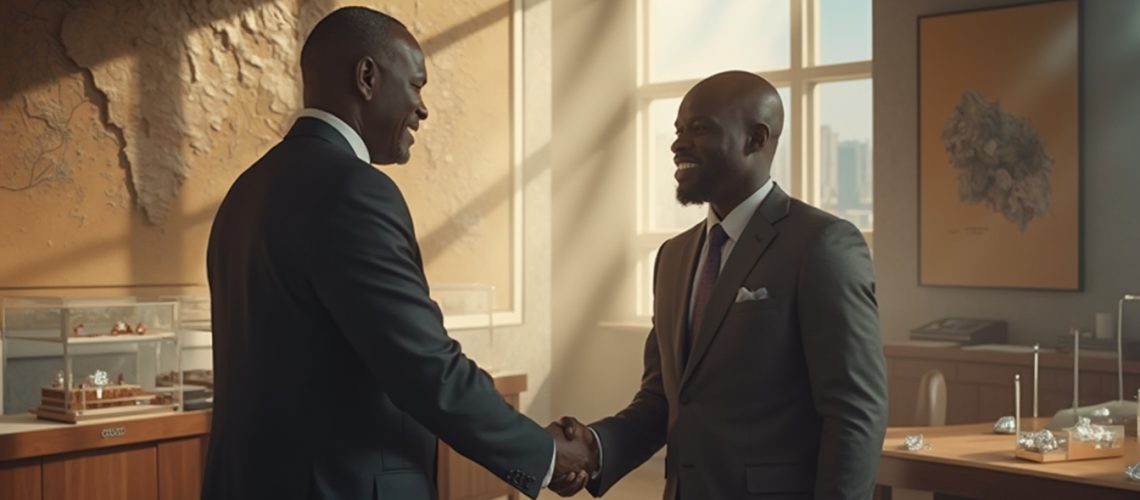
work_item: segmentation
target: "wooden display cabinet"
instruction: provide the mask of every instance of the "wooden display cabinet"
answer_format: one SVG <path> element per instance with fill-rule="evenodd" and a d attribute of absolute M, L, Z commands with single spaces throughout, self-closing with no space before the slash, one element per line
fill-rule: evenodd
<path fill-rule="evenodd" d="M 0 500 L 60 500 L 81 498 L 85 500 L 199 500 L 211 419 L 209 410 L 153 416 L 137 416 L 105 421 L 63 424 L 38 421 L 30 415 L 0 417 Z M 480 500 L 502 497 L 519 498 L 517 491 L 482 468 L 439 443 L 437 484 L 441 500 Z M 520 394 L 527 389 L 526 374 L 505 374 L 495 377 L 495 387 L 513 407 L 518 407 Z"/>

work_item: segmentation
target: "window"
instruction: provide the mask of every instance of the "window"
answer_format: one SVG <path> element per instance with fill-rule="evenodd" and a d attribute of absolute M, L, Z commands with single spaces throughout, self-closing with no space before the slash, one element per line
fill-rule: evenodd
<path fill-rule="evenodd" d="M 791 195 L 847 219 L 863 230 L 870 243 L 873 229 L 872 184 L 871 0 L 639 0 L 638 25 L 639 54 L 638 103 L 638 232 L 633 250 L 637 259 L 637 316 L 651 316 L 653 259 L 661 242 L 705 218 L 706 207 L 682 206 L 676 202 L 671 145 L 674 138 L 673 122 L 683 94 L 701 79 L 723 70 L 740 69 L 757 72 L 778 88 L 785 107 L 785 126 L 771 174 L 776 183 Z"/>

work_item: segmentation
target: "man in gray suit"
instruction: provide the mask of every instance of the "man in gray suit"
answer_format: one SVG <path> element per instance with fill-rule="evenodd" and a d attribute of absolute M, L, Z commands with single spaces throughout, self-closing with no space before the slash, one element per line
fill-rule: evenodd
<path fill-rule="evenodd" d="M 667 444 L 665 500 L 701 500 L 754 498 L 868 499 L 872 494 L 887 418 L 887 389 L 870 254 L 860 231 L 850 223 L 789 197 L 770 179 L 770 168 L 783 126 L 783 110 L 777 91 L 763 78 L 746 72 L 725 72 L 702 81 L 690 90 L 679 107 L 674 145 L 678 199 L 682 204 L 709 203 L 708 219 L 664 243 L 656 256 L 654 322 L 646 343 L 642 387 L 626 409 L 587 428 L 569 416 L 561 420 L 567 437 L 583 440 L 600 455 L 601 465 L 586 487 L 597 497 Z M 572 488 L 561 488 L 559 494 L 574 494 Z"/>

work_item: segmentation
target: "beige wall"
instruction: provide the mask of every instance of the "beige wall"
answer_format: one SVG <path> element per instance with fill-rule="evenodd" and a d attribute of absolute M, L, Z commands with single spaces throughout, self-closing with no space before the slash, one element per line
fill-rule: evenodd
<path fill-rule="evenodd" d="M 556 397 L 552 403 L 555 415 L 572 414 L 588 421 L 618 411 L 632 398 L 640 379 L 646 328 L 602 326 L 621 317 L 621 311 L 632 309 L 633 299 L 626 291 L 636 263 L 629 249 L 635 232 L 635 160 L 632 92 L 636 84 L 636 60 L 635 3 L 594 0 L 560 0 L 554 4 L 554 195 L 553 350 L 552 365 Z"/>
<path fill-rule="evenodd" d="M 453 332 L 477 360 L 503 370 L 526 371 L 532 388 L 523 398 L 524 408 L 545 420 L 549 410 L 550 287 L 550 1 L 470 0 L 444 2 L 252 0 L 187 4 L 157 1 L 95 2 L 69 8 L 65 3 L 18 0 L 0 5 L 5 27 L 0 37 L 0 182 L 0 198 L 0 294 L 139 294 L 172 291 L 205 292 L 204 256 L 209 226 L 218 203 L 235 177 L 281 137 L 301 105 L 298 54 L 304 36 L 321 16 L 341 4 L 366 4 L 403 19 L 425 48 L 430 81 L 424 96 L 432 114 L 418 134 L 410 165 L 384 168 L 404 190 L 415 220 L 430 283 L 479 282 L 495 284 L 497 310 L 510 309 L 516 281 L 523 286 L 522 324 L 497 328 L 493 347 L 483 331 Z M 512 79 L 512 44 L 524 35 L 522 79 Z M 516 197 L 512 149 L 522 150 L 520 197 Z M 522 137 L 511 137 L 516 115 L 524 120 Z M 512 99 L 512 91 L 527 92 L 520 109 Z M 526 217 L 511 218 L 518 200 Z"/>
<path fill-rule="evenodd" d="M 917 285 L 916 18 L 920 15 L 1023 3 L 1019 0 L 926 0 L 903 2 L 875 0 L 873 23 L 874 112 L 875 256 L 879 303 L 886 340 L 906 340 L 910 329 L 939 317 L 960 316 L 1009 320 L 1011 340 L 1016 343 L 1038 342 L 1050 346 L 1073 325 L 1092 330 L 1095 312 L 1116 312 L 1116 302 L 1123 292 L 1140 290 L 1140 223 L 1135 215 L 1140 212 L 1140 170 L 1136 166 L 1140 151 L 1135 132 L 1140 126 L 1140 66 L 1135 63 L 1140 52 L 1136 26 L 1140 25 L 1140 3 L 1124 0 L 1083 2 L 1081 67 L 1082 91 L 1082 179 L 1084 292 L 1048 292 L 921 287 Z M 1140 310 L 1126 317 L 1126 338 L 1140 341 Z"/>

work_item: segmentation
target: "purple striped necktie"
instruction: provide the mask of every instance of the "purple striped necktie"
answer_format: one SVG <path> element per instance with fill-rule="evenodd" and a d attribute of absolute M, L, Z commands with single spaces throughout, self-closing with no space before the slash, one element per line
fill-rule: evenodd
<path fill-rule="evenodd" d="M 723 246 L 728 239 L 727 235 L 720 224 L 715 224 L 708 234 L 708 250 L 697 284 L 697 290 L 692 309 L 688 347 L 692 348 L 700 331 L 705 310 L 710 299 L 720 271 Z"/>

